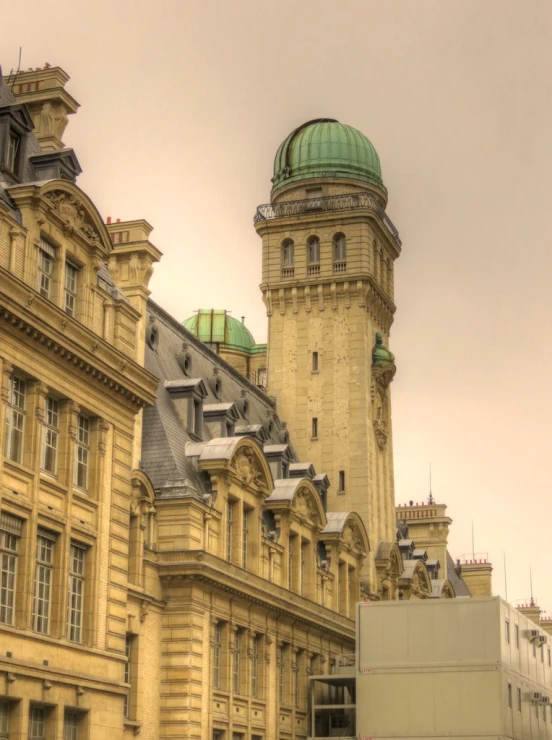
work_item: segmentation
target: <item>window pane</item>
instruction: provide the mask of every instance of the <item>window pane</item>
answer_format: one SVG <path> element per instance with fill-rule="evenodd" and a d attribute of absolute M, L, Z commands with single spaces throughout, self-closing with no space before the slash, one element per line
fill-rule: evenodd
<path fill-rule="evenodd" d="M 29 740 L 45 740 L 45 710 L 40 707 L 31 707 L 29 722 Z"/>
<path fill-rule="evenodd" d="M 4 455 L 9 459 L 15 462 L 21 463 L 23 454 L 23 435 L 25 414 L 26 398 L 26 390 L 25 381 L 15 376 L 10 377 L 8 392 L 8 405 L 6 411 L 4 446 Z"/>
<path fill-rule="evenodd" d="M 66 710 L 64 720 L 64 740 L 78 740 L 78 713 L 74 711 L 70 710 Z"/>
<path fill-rule="evenodd" d="M 67 627 L 67 637 L 70 641 L 81 642 L 82 636 L 83 603 L 84 583 L 85 549 L 73 544 L 71 546 L 69 570 L 68 604 Z"/>

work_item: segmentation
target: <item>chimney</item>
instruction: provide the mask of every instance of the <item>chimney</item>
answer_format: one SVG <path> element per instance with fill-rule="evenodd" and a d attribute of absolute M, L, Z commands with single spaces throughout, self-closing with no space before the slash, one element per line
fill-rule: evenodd
<path fill-rule="evenodd" d="M 18 73 L 13 83 L 12 90 L 17 102 L 26 104 L 33 121 L 35 134 L 44 152 L 58 151 L 65 148 L 62 137 L 68 122 L 68 115 L 74 114 L 80 106 L 75 100 L 65 89 L 65 83 L 69 80 L 69 76 L 59 67 L 51 67 L 47 64 L 45 67 Z"/>
<path fill-rule="evenodd" d="M 541 610 L 532 598 L 529 603 L 524 605 L 518 606 L 518 611 L 528 618 L 530 620 L 540 627 L 541 625 L 541 620 L 540 618 Z"/>
<path fill-rule="evenodd" d="M 466 560 L 461 563 L 461 577 L 469 590 L 472 597 L 483 596 L 492 596 L 492 581 L 491 577 L 492 571 L 492 564 L 485 559 L 475 559 L 473 560 Z"/>

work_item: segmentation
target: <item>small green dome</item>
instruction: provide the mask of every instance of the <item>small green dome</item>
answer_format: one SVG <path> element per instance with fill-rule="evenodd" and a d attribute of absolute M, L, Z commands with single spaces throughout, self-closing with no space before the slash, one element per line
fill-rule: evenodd
<path fill-rule="evenodd" d="M 251 352 L 255 346 L 255 341 L 251 333 L 244 323 L 232 317 L 224 309 L 200 309 L 196 314 L 183 321 L 182 325 L 202 341 L 211 344 L 224 344 L 229 348 L 247 352 Z"/>
<path fill-rule="evenodd" d="M 279 147 L 275 158 L 272 194 L 287 184 L 312 178 L 335 177 L 361 180 L 377 187 L 386 192 L 382 179 L 380 162 L 377 152 L 367 137 L 351 126 L 340 123 L 332 119 L 318 119 L 306 123 L 294 130 Z"/>
<path fill-rule="evenodd" d="M 372 365 L 377 366 L 386 365 L 395 362 L 395 358 L 392 352 L 389 351 L 383 344 L 383 339 L 381 333 L 377 331 L 376 336 L 376 343 L 372 351 Z"/>

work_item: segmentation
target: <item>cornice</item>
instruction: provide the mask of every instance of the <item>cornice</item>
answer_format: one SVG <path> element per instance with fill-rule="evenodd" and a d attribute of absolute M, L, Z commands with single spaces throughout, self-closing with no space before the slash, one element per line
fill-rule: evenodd
<path fill-rule="evenodd" d="M 119 393 L 128 401 L 138 408 L 154 403 L 158 380 L 131 359 L 56 306 L 43 298 L 36 292 L 4 268 L 0 268 L 0 320 L 9 323 L 44 348 L 87 373 L 97 383 L 109 388 L 112 392 Z"/>
<path fill-rule="evenodd" d="M 269 587 L 266 579 L 238 567 L 202 550 L 159 552 L 159 574 L 162 581 L 196 580 L 216 587 L 218 591 L 223 591 L 263 607 L 272 613 L 285 616 L 292 620 L 343 639 L 355 640 L 354 621 L 273 583 Z"/>

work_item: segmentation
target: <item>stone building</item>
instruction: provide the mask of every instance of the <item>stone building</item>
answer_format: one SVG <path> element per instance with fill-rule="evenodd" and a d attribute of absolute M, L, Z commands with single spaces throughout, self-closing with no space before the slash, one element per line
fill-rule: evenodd
<path fill-rule="evenodd" d="M 65 89 L 68 77 L 62 69 L 47 67 L 0 79 L 0 356 L 2 375 L 0 484 L 0 738 L 86 740 L 123 737 L 247 740 L 299 739 L 308 737 L 307 677 L 333 673 L 355 650 L 354 604 L 362 597 L 376 600 L 446 598 L 470 593 L 446 551 L 449 520 L 443 506 L 394 508 L 389 386 L 396 368 L 386 343 L 393 310 L 392 265 L 401 243 L 384 210 L 386 198 L 376 153 L 362 134 L 329 120 L 304 126 L 287 138 L 277 156 L 272 205 L 259 207 L 255 226 L 263 238 L 263 292 L 269 315 L 269 346 L 257 345 L 243 324 L 222 311 L 203 311 L 182 325 L 149 298 L 148 282 L 160 253 L 149 240 L 152 227 L 144 220 L 124 222 L 101 218 L 92 200 L 76 184 L 80 168 L 76 155 L 61 142 L 68 116 L 79 106 Z"/>

